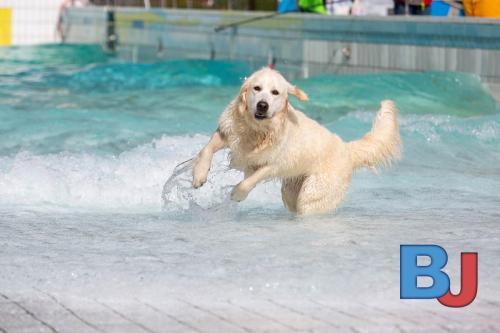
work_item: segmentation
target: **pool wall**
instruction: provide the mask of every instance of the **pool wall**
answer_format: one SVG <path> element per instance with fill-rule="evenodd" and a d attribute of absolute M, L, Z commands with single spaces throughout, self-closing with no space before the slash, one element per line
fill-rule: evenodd
<path fill-rule="evenodd" d="M 269 15 L 261 12 L 155 9 L 89 7 L 68 9 L 65 15 L 66 43 L 100 43 L 116 50 L 121 56 L 137 61 L 153 61 L 160 58 L 245 59 L 257 67 L 276 61 L 276 67 L 294 77 L 306 77 L 323 73 L 359 73 L 389 71 L 458 71 L 478 74 L 486 84 L 500 85 L 500 20 L 464 18 L 406 17 L 333 17 L 305 14 L 288 14 L 255 21 L 215 32 L 217 26 Z"/>

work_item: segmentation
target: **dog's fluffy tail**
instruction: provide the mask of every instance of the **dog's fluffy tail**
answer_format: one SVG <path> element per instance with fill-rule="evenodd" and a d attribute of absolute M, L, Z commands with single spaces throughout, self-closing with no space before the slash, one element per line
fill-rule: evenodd
<path fill-rule="evenodd" d="M 372 126 L 371 131 L 366 134 L 359 140 L 354 141 L 347 143 L 350 147 L 352 161 L 355 168 L 366 167 L 374 168 L 381 165 L 390 165 L 392 161 L 399 159 L 401 146 L 399 127 L 397 119 L 398 110 L 394 102 L 390 100 L 385 100 L 381 102 L 381 107 L 377 114 Z"/>

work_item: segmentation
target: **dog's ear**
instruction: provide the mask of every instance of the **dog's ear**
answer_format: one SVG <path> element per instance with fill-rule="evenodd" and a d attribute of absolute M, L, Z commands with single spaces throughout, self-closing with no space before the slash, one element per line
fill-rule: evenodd
<path fill-rule="evenodd" d="M 290 84 L 289 83 L 288 92 L 288 93 L 295 96 L 301 101 L 306 101 L 308 100 L 308 96 L 307 95 L 304 91 L 297 87 Z"/>
<path fill-rule="evenodd" d="M 249 79 L 246 79 L 241 86 L 239 95 L 237 98 L 237 109 L 240 114 L 244 114 L 246 112 L 247 108 L 247 96 L 249 85 Z"/>
<path fill-rule="evenodd" d="M 243 103 L 246 103 L 247 98 L 247 94 L 249 85 L 249 79 L 247 78 L 242 85 L 240 89 L 240 97 Z"/>

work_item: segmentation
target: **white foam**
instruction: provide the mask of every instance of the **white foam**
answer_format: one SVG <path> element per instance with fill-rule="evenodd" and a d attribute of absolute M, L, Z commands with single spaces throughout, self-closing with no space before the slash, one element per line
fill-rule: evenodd
<path fill-rule="evenodd" d="M 207 135 L 164 137 L 116 156 L 103 156 L 85 153 L 63 153 L 44 155 L 37 155 L 27 152 L 22 152 L 12 157 L 0 157 L 0 205 L 5 206 L 18 205 L 59 209 L 70 208 L 129 211 L 159 211 L 162 207 L 161 197 L 163 186 L 177 164 L 194 156 L 208 140 Z M 225 201 L 230 187 L 241 180 L 241 174 L 227 170 L 227 160 L 224 153 L 218 153 L 214 160 L 214 165 L 208 182 L 201 190 L 194 190 L 185 182 L 174 206 L 181 209 L 193 204 L 207 208 Z M 189 172 L 183 175 L 185 181 L 190 177 Z M 262 191 L 256 198 L 262 199 Z"/>

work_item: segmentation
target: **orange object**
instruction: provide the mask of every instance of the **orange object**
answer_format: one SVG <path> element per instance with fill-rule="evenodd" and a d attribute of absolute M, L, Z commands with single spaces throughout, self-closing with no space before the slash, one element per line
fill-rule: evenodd
<path fill-rule="evenodd" d="M 463 3 L 466 16 L 490 17 L 495 18 L 500 18 L 500 0 L 463 0 Z"/>

